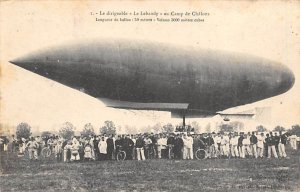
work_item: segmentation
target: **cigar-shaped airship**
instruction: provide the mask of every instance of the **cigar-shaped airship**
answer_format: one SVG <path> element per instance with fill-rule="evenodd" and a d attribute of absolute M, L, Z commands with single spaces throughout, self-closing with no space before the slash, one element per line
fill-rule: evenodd
<path fill-rule="evenodd" d="M 250 103 L 278 95 L 287 91 L 293 86 L 295 79 L 293 73 L 282 64 L 258 57 L 212 50 L 182 47 L 157 43 L 120 40 L 112 41 L 93 41 L 81 43 L 73 43 L 41 50 L 15 59 L 10 62 L 20 67 L 70 87 L 81 91 L 102 101 L 109 107 L 126 109 L 170 111 L 174 116 L 189 117 L 203 117 L 217 114 L 228 108 Z"/>

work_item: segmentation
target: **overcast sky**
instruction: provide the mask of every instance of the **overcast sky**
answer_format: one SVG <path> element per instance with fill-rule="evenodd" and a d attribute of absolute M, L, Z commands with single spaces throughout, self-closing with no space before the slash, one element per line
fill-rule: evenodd
<path fill-rule="evenodd" d="M 117 1 L 113 2 L 52 2 L 42 1 L 12 2 L 1 2 L 0 22 L 1 68 L 1 114 L 0 119 L 2 124 L 16 125 L 21 122 L 26 122 L 42 130 L 50 130 L 57 129 L 64 121 L 71 121 L 79 130 L 86 123 L 91 122 L 97 129 L 106 120 L 112 120 L 118 125 L 123 126 L 127 125 L 141 127 L 161 122 L 179 123 L 181 119 L 171 119 L 169 113 L 157 112 L 144 112 L 121 110 L 107 108 L 98 100 L 82 93 L 12 65 L 8 61 L 41 48 L 73 41 L 83 41 L 93 39 L 124 39 L 145 40 L 195 48 L 214 49 L 250 54 L 280 62 L 292 69 L 296 78 L 296 83 L 290 91 L 282 95 L 247 106 L 247 108 L 254 108 L 260 106 L 272 106 L 271 126 L 278 124 L 287 127 L 300 122 L 300 87 L 298 81 L 300 74 L 300 48 L 299 43 L 300 25 L 297 19 L 300 15 L 298 10 L 299 2 L 270 1 L 266 2 L 185 2 L 122 2 Z M 203 23 L 143 23 L 139 22 L 121 23 L 112 22 L 108 23 L 96 22 L 94 17 L 90 15 L 90 11 L 101 11 L 111 10 L 120 11 L 173 11 L 181 12 L 190 11 L 203 11 L 211 13 Z M 211 120 L 205 119 L 196 119 L 201 124 L 206 124 Z M 254 122 L 248 125 L 253 126 Z M 196 120 L 192 119 L 187 122 Z"/>

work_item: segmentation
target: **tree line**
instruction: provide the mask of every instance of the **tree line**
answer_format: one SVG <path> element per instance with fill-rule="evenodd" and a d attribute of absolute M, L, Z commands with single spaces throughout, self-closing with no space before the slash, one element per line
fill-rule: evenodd
<path fill-rule="evenodd" d="M 58 132 L 58 134 L 66 139 L 71 139 L 75 134 L 76 128 L 73 124 L 69 122 L 64 122 Z M 16 130 L 16 138 L 23 138 L 28 139 L 32 135 L 31 126 L 27 123 L 23 122 L 18 124 Z M 230 122 L 232 123 L 220 124 L 218 128 L 220 132 L 228 132 L 241 131 L 244 127 L 243 122 Z M 170 123 L 163 125 L 158 123 L 154 125 L 146 127 L 147 131 L 148 130 L 154 131 L 158 133 L 162 132 L 169 133 L 174 132 L 175 126 Z M 113 121 L 107 120 L 99 129 L 98 134 L 117 134 L 117 128 Z M 287 131 L 293 134 L 300 136 L 300 125 L 296 124 L 298 125 L 293 125 L 290 130 L 278 125 L 272 130 L 276 132 L 281 131 Z M 91 123 L 86 123 L 80 133 L 83 137 L 84 136 L 96 135 L 95 128 Z M 256 131 L 260 132 L 264 132 L 268 131 L 267 128 L 262 125 L 256 126 Z M 41 137 L 51 136 L 54 134 L 49 131 L 45 131 L 41 133 Z M 197 122 L 192 122 L 190 125 L 196 129 L 201 128 Z M 210 126 L 207 126 L 205 132 L 210 132 Z"/>

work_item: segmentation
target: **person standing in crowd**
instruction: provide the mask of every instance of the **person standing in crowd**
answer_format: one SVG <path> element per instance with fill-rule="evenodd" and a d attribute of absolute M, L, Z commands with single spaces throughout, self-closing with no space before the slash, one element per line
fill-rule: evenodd
<path fill-rule="evenodd" d="M 209 133 L 207 138 L 205 140 L 206 146 L 207 144 L 209 155 L 208 153 L 208 158 L 212 158 L 215 157 L 215 143 L 213 138 L 211 134 L 212 133 Z"/>
<path fill-rule="evenodd" d="M 187 150 L 188 146 L 188 140 L 186 134 L 183 134 L 182 141 L 183 139 L 183 150 L 181 151 L 183 151 L 182 155 L 182 159 L 184 159 L 184 160 L 188 158 L 187 155 L 188 151 L 187 153 L 188 149 Z"/>
<path fill-rule="evenodd" d="M 136 142 L 136 147 L 137 159 L 138 161 L 143 160 L 145 160 L 144 148 L 145 144 L 144 139 L 142 134 L 140 134 L 137 139 Z"/>
<path fill-rule="evenodd" d="M 250 137 L 250 149 L 254 157 L 256 158 L 258 157 L 257 152 L 257 138 L 254 131 L 253 133 L 252 131 L 252 135 Z"/>
<path fill-rule="evenodd" d="M 150 139 L 152 140 L 152 144 L 151 145 L 153 146 L 151 146 L 153 150 L 153 158 L 157 158 L 157 153 L 158 155 L 157 148 L 157 137 L 156 133 L 155 135 L 152 133 L 151 132 Z"/>
<path fill-rule="evenodd" d="M 275 140 L 273 135 L 271 131 L 269 136 L 269 134 L 265 135 L 268 137 L 266 137 L 266 141 L 268 148 L 268 158 L 271 158 L 271 155 L 272 153 L 275 158 L 278 158 L 277 153 L 275 147 Z"/>
<path fill-rule="evenodd" d="M 98 160 L 100 159 L 99 157 L 100 155 L 98 146 L 99 144 L 100 138 L 95 135 L 93 136 L 95 137 L 91 137 L 89 144 L 91 145 L 93 151 L 92 153 L 92 157 L 94 160 Z"/>
<path fill-rule="evenodd" d="M 289 138 L 290 144 L 293 150 L 297 150 L 297 136 L 294 134 L 290 135 Z"/>
<path fill-rule="evenodd" d="M 25 138 L 21 138 L 21 140 L 20 138 L 18 144 L 19 142 L 19 152 L 21 155 L 25 155 L 24 154 L 26 147 L 26 139 Z"/>
<path fill-rule="evenodd" d="M 245 158 L 244 146 L 243 141 L 244 143 L 244 135 L 241 131 L 240 136 L 238 139 L 238 144 L 239 154 L 240 158 Z"/>
<path fill-rule="evenodd" d="M 84 160 L 87 161 L 91 161 L 92 159 L 92 152 L 93 150 L 90 144 L 88 143 L 87 143 L 84 148 Z"/>
<path fill-rule="evenodd" d="M 126 152 L 126 159 L 128 160 L 132 160 L 132 153 L 134 145 L 133 141 L 129 138 L 129 135 L 126 135 L 123 142 L 124 151 Z"/>
<path fill-rule="evenodd" d="M 248 133 L 248 134 L 244 136 L 243 144 L 244 148 L 245 157 L 252 157 L 252 154 L 250 146 L 250 133 Z"/>
<path fill-rule="evenodd" d="M 167 146 L 167 140 L 164 134 L 160 134 L 162 135 L 159 135 L 157 142 L 158 147 L 157 145 L 158 153 L 158 158 L 161 159 L 162 157 L 163 152 L 162 154 L 162 152 L 166 150 Z"/>
<path fill-rule="evenodd" d="M 177 134 L 174 141 L 174 158 L 177 159 L 182 159 L 182 151 L 184 144 L 182 139 L 179 134 Z"/>
<path fill-rule="evenodd" d="M 12 140 L 11 145 L 11 152 L 15 153 L 16 152 L 17 144 L 17 138 L 16 140 L 15 135 L 12 135 L 12 139 L 10 140 Z"/>
<path fill-rule="evenodd" d="M 150 158 L 151 149 L 152 141 L 146 133 L 144 140 L 145 146 L 145 155 L 146 159 L 150 159 Z"/>
<path fill-rule="evenodd" d="M 205 149 L 205 140 L 203 136 L 203 134 L 199 134 L 201 135 L 196 136 L 198 135 L 194 135 L 193 144 L 193 153 L 194 153 L 199 149 Z"/>
<path fill-rule="evenodd" d="M 264 133 L 261 133 L 261 134 L 257 136 L 257 156 L 261 158 L 265 157 L 264 156 L 264 142 L 265 140 Z"/>
<path fill-rule="evenodd" d="M 215 149 L 219 151 L 221 151 L 221 147 L 220 149 L 221 143 L 221 134 L 219 131 L 216 136 L 214 138 Z"/>
<path fill-rule="evenodd" d="M 37 152 L 38 148 L 38 144 L 32 136 L 30 140 L 26 145 L 26 146 L 28 149 L 29 155 L 29 159 L 31 160 L 35 159 L 33 160 L 38 160 L 38 156 Z"/>
<path fill-rule="evenodd" d="M 170 135 L 167 140 L 168 152 L 168 158 L 171 159 L 172 157 L 172 149 L 173 151 L 174 152 L 173 148 L 174 149 L 175 142 L 174 133 L 170 133 Z"/>
<path fill-rule="evenodd" d="M 116 159 L 117 152 L 118 152 L 121 147 L 123 147 L 123 138 L 122 140 L 121 135 L 118 135 L 116 140 L 115 141 L 115 146 L 114 159 Z"/>
<path fill-rule="evenodd" d="M 123 146 L 122 140 L 123 141 L 121 138 L 121 135 L 118 135 L 116 141 L 115 139 L 115 144 L 116 148 L 119 146 Z"/>
<path fill-rule="evenodd" d="M 202 136 L 202 134 L 198 135 L 193 135 L 193 150 L 192 148 L 194 155 L 196 151 L 196 150 L 200 148 L 200 136 Z"/>
<path fill-rule="evenodd" d="M 167 159 L 168 157 L 168 145 L 167 143 L 169 135 L 168 133 L 164 133 L 166 134 L 162 134 L 163 143 L 162 141 L 163 145 L 164 145 L 166 146 L 162 147 L 161 152 L 161 157 Z"/>
<path fill-rule="evenodd" d="M 282 131 L 279 131 L 279 138 L 280 136 L 278 147 L 279 153 L 279 157 L 284 158 L 288 157 L 287 156 L 285 150 L 285 146 L 287 142 L 287 138 L 286 134 L 282 134 Z"/>
<path fill-rule="evenodd" d="M 227 144 L 228 146 L 228 141 L 226 137 L 226 135 L 225 137 L 223 132 L 220 136 L 220 148 L 221 156 L 224 158 L 228 158 L 228 151 Z"/>
<path fill-rule="evenodd" d="M 79 150 L 80 144 L 76 137 L 74 136 L 72 140 L 71 155 L 70 161 L 76 161 L 80 160 Z"/>
<path fill-rule="evenodd" d="M 3 150 L 4 152 L 8 151 L 8 147 L 9 141 L 8 137 L 4 136 L 3 139 L 4 140 L 3 145 Z"/>
<path fill-rule="evenodd" d="M 104 136 L 102 136 L 98 144 L 99 154 L 99 160 L 106 160 L 107 158 L 107 143 Z"/>
<path fill-rule="evenodd" d="M 277 132 L 273 133 L 275 134 L 274 136 L 275 148 L 278 155 L 279 153 L 279 148 L 278 147 L 280 139 L 280 136 L 277 135 Z"/>
<path fill-rule="evenodd" d="M 50 148 L 51 152 L 54 152 L 54 146 L 53 148 L 54 144 L 54 141 L 52 137 L 53 136 L 50 136 L 47 141 L 47 146 Z"/>
<path fill-rule="evenodd" d="M 62 161 L 62 143 L 59 139 L 54 147 L 55 155 L 56 159 L 58 162 Z"/>
<path fill-rule="evenodd" d="M 231 155 L 233 158 L 237 158 L 239 157 L 238 146 L 238 140 L 237 133 L 234 133 L 230 139 Z"/>
<path fill-rule="evenodd" d="M 130 138 L 131 139 L 133 143 L 132 152 L 131 151 L 132 155 L 132 159 L 135 160 L 136 158 L 136 145 L 135 147 L 136 143 L 136 136 L 135 135 L 131 135 Z"/>
<path fill-rule="evenodd" d="M 107 138 L 106 143 L 107 141 L 107 156 L 108 160 L 112 160 L 113 156 L 113 153 L 115 149 L 115 144 L 113 138 L 113 134 L 112 134 Z"/>
<path fill-rule="evenodd" d="M 0 138 L 0 152 L 4 151 L 4 143 L 5 141 L 3 137 L 1 135 Z"/>
<path fill-rule="evenodd" d="M 68 140 L 64 140 L 62 143 L 62 149 L 63 155 L 62 153 L 63 162 L 67 162 L 66 157 L 67 159 L 67 149 L 66 148 L 68 147 L 66 147 L 68 143 Z"/>
<path fill-rule="evenodd" d="M 41 153 L 41 152 L 43 145 L 43 141 L 41 137 L 39 136 L 37 136 L 35 140 L 36 140 L 39 145 L 38 150 L 38 157 Z"/>
<path fill-rule="evenodd" d="M 64 162 L 70 162 L 71 160 L 71 155 L 72 151 L 71 153 L 72 147 L 72 141 L 70 140 L 68 141 L 66 141 L 66 145 L 64 147 Z"/>
<path fill-rule="evenodd" d="M 183 142 L 183 146 L 181 152 L 181 159 L 187 159 L 187 146 L 186 146 L 188 142 L 187 139 L 187 134 L 185 133 L 180 133 L 179 137 L 181 138 Z M 184 127 L 184 131 L 188 131 L 186 130 L 187 128 L 187 126 L 185 129 Z"/>
<path fill-rule="evenodd" d="M 229 157 L 230 148 L 229 147 L 229 137 L 228 133 L 225 132 L 223 138 L 224 139 L 226 140 L 225 151 L 225 156 Z"/>
<path fill-rule="evenodd" d="M 116 154 L 116 138 L 114 134 L 112 134 L 112 138 L 114 146 L 114 149 L 112 155 L 112 160 L 115 160 Z"/>
<path fill-rule="evenodd" d="M 188 159 L 192 159 L 194 158 L 193 149 L 193 139 L 189 133 L 186 138 L 186 158 Z"/>
<path fill-rule="evenodd" d="M 78 141 L 79 143 L 79 147 L 78 151 L 80 159 L 80 161 L 83 161 L 84 159 L 84 148 L 85 146 L 83 141 L 82 143 L 82 141 L 79 137 Z"/>
<path fill-rule="evenodd" d="M 94 135 L 90 135 L 85 137 L 83 142 L 84 144 L 84 149 L 86 145 L 89 144 L 92 150 L 91 154 L 92 156 L 92 160 L 96 160 L 95 150 L 93 149 L 95 149 L 94 142 Z"/>

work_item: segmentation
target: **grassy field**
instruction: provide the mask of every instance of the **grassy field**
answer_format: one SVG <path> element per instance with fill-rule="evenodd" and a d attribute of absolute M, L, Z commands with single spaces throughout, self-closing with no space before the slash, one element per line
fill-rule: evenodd
<path fill-rule="evenodd" d="M 31 162 L 12 154 L 1 154 L 0 191 L 107 191 L 253 191 L 300 191 L 300 150 L 296 152 L 289 152 L 290 159 L 232 159 L 228 160 L 222 159 L 208 160 L 182 160 L 178 161 L 168 160 L 149 160 L 141 162 L 135 161 L 130 161 L 118 162 L 114 161 L 96 162 L 70 163 L 58 163 L 50 159 Z"/>

